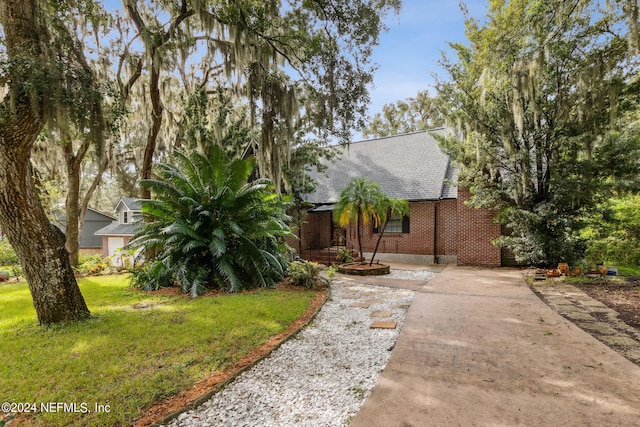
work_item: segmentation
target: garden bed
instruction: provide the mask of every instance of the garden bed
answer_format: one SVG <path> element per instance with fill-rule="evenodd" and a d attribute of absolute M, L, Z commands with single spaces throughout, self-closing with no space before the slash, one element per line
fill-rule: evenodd
<path fill-rule="evenodd" d="M 615 279 L 608 278 L 580 281 L 576 280 L 571 282 L 573 286 L 577 287 L 593 298 L 598 300 L 618 313 L 620 319 L 630 326 L 640 330 L 640 277 L 620 278 L 616 277 Z"/>

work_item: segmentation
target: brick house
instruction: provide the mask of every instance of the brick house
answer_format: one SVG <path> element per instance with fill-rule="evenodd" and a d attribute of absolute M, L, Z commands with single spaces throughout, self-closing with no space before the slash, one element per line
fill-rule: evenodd
<path fill-rule="evenodd" d="M 314 178 L 318 183 L 316 191 L 306 196 L 306 200 L 313 204 L 299 233 L 303 258 L 312 259 L 329 247 L 344 246 L 357 249 L 355 225 L 342 230 L 332 220 L 333 205 L 338 201 L 340 192 L 355 177 L 365 177 L 380 184 L 381 190 L 391 198 L 409 200 L 409 216 L 402 218 L 393 218 L 385 232 L 376 255 L 376 260 L 399 261 L 427 264 L 440 263 L 452 263 L 495 267 L 502 265 L 500 248 L 494 246 L 491 241 L 500 235 L 501 226 L 493 221 L 495 214 L 489 210 L 470 208 L 463 203 L 471 197 L 468 190 L 455 187 L 456 171 L 452 166 L 449 156 L 442 151 L 432 133 L 443 133 L 443 128 L 427 132 L 417 132 L 352 143 L 329 166 L 325 173 L 315 173 Z M 364 257 L 370 258 L 378 236 L 377 231 L 372 225 L 363 227 L 362 235 Z"/>

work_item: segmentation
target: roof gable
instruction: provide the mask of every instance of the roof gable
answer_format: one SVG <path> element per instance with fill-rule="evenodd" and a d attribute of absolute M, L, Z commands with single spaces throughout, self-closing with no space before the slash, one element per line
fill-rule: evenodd
<path fill-rule="evenodd" d="M 99 221 L 110 222 L 117 219 L 115 216 L 99 211 L 88 206 L 85 214 L 84 221 Z M 56 210 L 54 213 L 54 222 L 62 224 L 66 224 L 66 211 L 62 210 Z"/>
<path fill-rule="evenodd" d="M 318 204 L 338 202 L 340 191 L 346 187 L 351 179 L 364 177 L 379 183 L 382 191 L 390 197 L 408 200 L 436 200 L 442 198 L 455 198 L 455 187 L 447 183 L 446 179 L 455 175 L 448 155 L 441 150 L 432 132 L 443 132 L 442 128 L 431 132 L 423 131 L 352 143 L 342 150 L 342 155 L 329 164 L 325 173 L 311 173 L 318 184 L 315 193 L 307 195 L 307 201 Z"/>
<path fill-rule="evenodd" d="M 141 211 L 142 209 L 141 204 L 141 200 L 136 198 L 128 198 L 122 197 L 118 202 L 114 210 L 115 212 L 119 212 L 124 208 L 130 211 Z"/>

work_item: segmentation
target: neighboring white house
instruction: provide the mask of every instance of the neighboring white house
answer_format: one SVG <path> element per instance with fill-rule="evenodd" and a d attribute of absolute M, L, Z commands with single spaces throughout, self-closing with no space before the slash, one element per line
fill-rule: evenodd
<path fill-rule="evenodd" d="M 118 255 L 117 251 L 126 245 L 134 234 L 138 223 L 142 219 L 141 200 L 134 198 L 121 198 L 117 204 L 114 210 L 117 220 L 110 224 L 94 232 L 95 236 L 102 236 L 102 254 L 104 257 Z"/>

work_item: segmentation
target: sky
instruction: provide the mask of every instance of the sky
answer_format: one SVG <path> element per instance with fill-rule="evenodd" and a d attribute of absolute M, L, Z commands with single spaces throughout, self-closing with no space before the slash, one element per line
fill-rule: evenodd
<path fill-rule="evenodd" d="M 374 76 L 374 87 L 371 92 L 370 116 L 382 111 L 383 105 L 415 96 L 420 91 L 428 89 L 433 93 L 434 73 L 442 78 L 446 77 L 444 71 L 438 64 L 442 51 L 449 51 L 448 42 L 466 42 L 464 31 L 464 19 L 457 0 L 403 0 L 403 6 L 400 15 L 390 15 L 386 20 L 389 31 L 381 35 L 379 45 L 374 49 L 373 61 L 380 66 Z M 486 15 L 488 0 L 465 0 L 471 16 L 480 20 Z"/>

